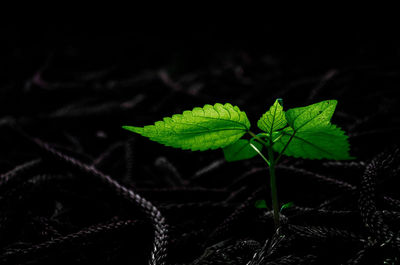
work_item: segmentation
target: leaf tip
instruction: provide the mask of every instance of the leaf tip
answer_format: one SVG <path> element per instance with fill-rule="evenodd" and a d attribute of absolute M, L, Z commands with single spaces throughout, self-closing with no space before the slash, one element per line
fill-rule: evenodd
<path fill-rule="evenodd" d="M 331 104 L 335 106 L 336 106 L 338 102 L 336 99 L 332 99 L 330 100 L 326 100 L 327 104 Z"/>
<path fill-rule="evenodd" d="M 124 128 L 123 129 L 137 133 L 141 134 L 140 133 L 140 131 L 144 129 L 143 128 L 132 126 L 124 126 L 126 125 L 120 127 Z"/>
<path fill-rule="evenodd" d="M 254 206 L 259 209 L 268 209 L 268 205 L 267 207 L 266 202 L 265 200 L 258 200 L 256 201 Z"/>
<path fill-rule="evenodd" d="M 349 155 L 348 155 L 345 160 L 356 160 L 357 158 L 357 157 Z"/>

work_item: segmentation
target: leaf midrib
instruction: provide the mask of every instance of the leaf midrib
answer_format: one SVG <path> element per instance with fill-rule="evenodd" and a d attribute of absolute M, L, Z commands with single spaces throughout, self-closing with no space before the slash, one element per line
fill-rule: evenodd
<path fill-rule="evenodd" d="M 326 153 L 334 157 L 335 155 L 332 153 L 326 150 L 319 147 L 311 142 L 308 141 L 296 135 L 296 133 L 294 130 L 293 137 L 294 138 L 295 138 L 304 142 L 325 153 Z M 285 135 L 290 136 L 292 135 L 284 132 Z"/>
<path fill-rule="evenodd" d="M 214 120 L 226 121 L 229 122 L 234 123 L 240 125 L 240 126 L 245 128 L 247 130 L 249 129 L 245 124 L 238 121 L 231 120 L 222 118 L 208 117 L 202 116 L 198 116 L 192 115 L 192 117 L 199 118 Z M 172 119 L 174 123 L 177 123 L 184 124 L 186 123 L 178 122 Z M 239 115 L 239 120 L 241 116 L 241 115 L 242 114 L 238 113 Z M 186 124 L 190 124 L 194 125 L 192 123 L 188 123 Z"/>
<path fill-rule="evenodd" d="M 307 124 L 319 116 L 328 109 L 329 106 L 327 107 L 318 114 L 312 118 L 307 121 L 299 127 L 293 131 L 297 132 Z M 294 123 L 298 117 L 302 115 L 302 114 L 306 112 L 306 110 L 305 110 L 302 112 L 294 118 L 293 123 L 294 125 Z"/>
<path fill-rule="evenodd" d="M 271 125 L 270 132 L 271 138 L 272 136 L 274 125 L 275 119 L 277 108 L 277 106 L 275 106 L 274 113 Z"/>
<path fill-rule="evenodd" d="M 213 132 L 224 131 L 246 131 L 237 127 L 229 128 L 219 128 L 211 129 L 204 126 L 198 125 L 200 124 L 189 123 L 173 122 L 175 123 L 183 125 L 192 125 L 203 128 L 208 129 L 203 131 L 198 132 L 194 132 L 178 133 L 175 131 L 173 127 L 167 129 L 171 129 L 171 130 L 174 134 L 178 136 L 181 135 L 186 135 L 195 134 L 193 135 L 200 134 Z M 150 126 L 154 126 L 156 125 L 152 125 Z"/>

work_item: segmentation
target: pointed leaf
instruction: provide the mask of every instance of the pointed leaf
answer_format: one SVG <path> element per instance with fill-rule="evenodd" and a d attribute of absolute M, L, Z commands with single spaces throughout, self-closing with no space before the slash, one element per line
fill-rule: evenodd
<path fill-rule="evenodd" d="M 255 203 L 255 207 L 261 209 L 268 209 L 268 207 L 265 200 L 257 200 Z"/>
<path fill-rule="evenodd" d="M 350 147 L 348 141 L 348 136 L 345 135 L 345 132 L 335 125 L 329 124 L 328 125 L 316 126 L 305 131 L 301 130 L 295 133 L 292 128 L 287 128 L 282 131 L 282 137 L 273 145 L 273 149 L 278 152 L 282 151 L 293 134 L 295 134 L 283 154 L 289 156 L 311 159 L 328 159 L 339 160 L 354 159 L 349 154 Z"/>
<path fill-rule="evenodd" d="M 290 208 L 294 206 L 294 203 L 293 202 L 290 202 L 283 204 L 280 209 L 280 211 L 284 210 L 285 209 Z"/>
<path fill-rule="evenodd" d="M 264 146 L 260 143 L 255 141 L 251 141 L 244 139 L 239 139 L 239 140 L 232 144 L 224 148 L 223 149 L 224 155 L 226 160 L 229 162 L 241 160 L 249 159 L 257 155 L 258 154 L 250 144 L 251 142 L 260 152 Z"/>
<path fill-rule="evenodd" d="M 250 129 L 250 123 L 245 113 L 235 106 L 228 103 L 224 105 L 217 103 L 213 106 L 208 104 L 201 108 L 197 107 L 190 111 L 184 111 L 183 114 L 176 114 L 171 117 L 167 117 L 160 121 L 155 122 L 155 124 L 142 127 L 127 126 L 123 126 L 123 128 L 142 135 L 162 144 L 177 148 L 203 151 L 209 149 L 223 148 L 235 142 L 245 134 Z"/>
<path fill-rule="evenodd" d="M 304 107 L 289 109 L 286 113 L 286 119 L 288 123 L 296 132 L 300 131 L 304 131 L 311 128 L 316 127 L 314 126 L 328 125 L 335 110 L 337 104 L 337 100 L 327 100 L 321 102 Z"/>
<path fill-rule="evenodd" d="M 281 99 L 277 99 L 275 102 L 266 113 L 262 115 L 257 124 L 260 129 L 270 134 L 271 134 L 276 131 L 285 127 L 287 123 L 281 102 L 282 102 Z"/>

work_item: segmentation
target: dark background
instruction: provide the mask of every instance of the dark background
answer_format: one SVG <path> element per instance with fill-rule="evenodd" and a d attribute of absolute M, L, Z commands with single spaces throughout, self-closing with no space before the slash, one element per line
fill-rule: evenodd
<path fill-rule="evenodd" d="M 28 137 L 36 137 L 89 165 L 95 163 L 100 170 L 142 195 L 160 208 L 170 226 L 169 262 L 189 264 L 201 256 L 206 248 L 225 240 L 253 240 L 254 245 L 239 258 L 247 259 L 273 234 L 272 221 L 253 205 L 256 199 L 268 199 L 268 191 L 254 194 L 257 187 L 265 185 L 266 168 L 259 159 L 227 164 L 220 151 L 190 152 L 164 147 L 121 129 L 120 125 L 144 125 L 181 111 L 206 104 L 231 102 L 247 112 L 255 130 L 258 117 L 267 110 L 277 97 L 283 97 L 285 108 L 300 106 L 326 99 L 338 99 L 339 103 L 333 121 L 348 132 L 352 155 L 357 157 L 353 165 L 342 164 L 332 169 L 323 161 L 300 161 L 285 159 L 282 164 L 326 175 L 337 181 L 342 180 L 358 187 L 366 165 L 381 152 L 392 153 L 398 141 L 399 123 L 398 92 L 400 81 L 400 37 L 395 22 L 370 19 L 349 22 L 338 19 L 327 23 L 317 20 L 306 22 L 302 19 L 268 19 L 256 16 L 250 20 L 238 17 L 226 19 L 189 17 L 172 19 L 168 17 L 80 22 L 29 21 L 1 26 L 0 74 L 0 174 L 4 174 L 19 165 L 38 158 L 47 161 L 33 172 L 1 187 L 0 244 L 4 260 L 14 265 L 19 260 L 28 264 L 118 264 L 126 259 L 144 265 L 150 252 L 153 236 L 150 224 L 137 207 L 125 202 L 99 182 L 54 161 L 42 150 L 30 142 Z M 299 174 L 282 169 L 277 171 L 282 202 L 293 201 L 301 207 L 315 207 L 344 191 L 311 179 L 303 178 Z M 354 244 L 344 250 L 333 243 L 317 249 L 289 247 L 281 255 L 294 254 L 310 264 L 307 254 L 318 264 L 337 264 L 348 260 L 364 248 Z M 350 211 L 357 217 L 333 222 L 316 216 L 314 225 L 350 230 L 362 238 L 367 236 L 354 195 L 344 199 L 332 209 Z M 394 198 L 399 198 L 397 186 L 389 181 L 379 191 Z M 393 250 L 372 252 L 377 260 L 390 259 Z M 140 220 L 139 224 L 116 229 L 115 223 L 123 220 Z M 297 225 L 307 225 L 310 220 L 293 218 L 290 222 Z M 78 232 L 95 226 L 84 237 Z M 240 218 L 230 218 L 239 208 Z M 329 254 L 328 249 L 336 249 L 339 254 Z M 42 242 L 53 242 L 50 247 Z M 75 235 L 74 241 L 67 235 Z"/>

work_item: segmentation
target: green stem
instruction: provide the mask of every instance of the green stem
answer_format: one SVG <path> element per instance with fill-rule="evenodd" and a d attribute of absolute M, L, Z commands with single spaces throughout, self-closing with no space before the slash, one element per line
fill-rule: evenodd
<path fill-rule="evenodd" d="M 270 166 L 270 162 L 268 160 L 258 149 L 258 148 L 251 143 L 250 144 L 250 145 L 261 157 L 267 164 L 269 166 Z"/>
<path fill-rule="evenodd" d="M 258 136 L 254 133 L 250 131 L 247 132 L 254 138 L 261 143 L 266 147 L 270 146 L 269 145 L 266 141 L 263 140 Z"/>
<path fill-rule="evenodd" d="M 276 230 L 280 225 L 280 213 L 277 189 L 275 171 L 275 166 L 283 152 L 281 152 L 276 160 L 274 158 L 274 152 L 272 146 L 273 145 L 272 136 L 270 135 L 269 139 L 269 143 L 263 140 L 251 131 L 247 131 L 250 135 L 261 143 L 268 149 L 268 159 L 266 159 L 258 149 L 254 145 L 250 144 L 252 148 L 254 148 L 257 152 L 267 163 L 269 167 L 270 179 L 270 186 L 272 203 L 274 223 Z M 289 141 L 290 142 L 294 136 L 293 134 Z M 283 151 L 287 148 L 286 144 Z"/>
<path fill-rule="evenodd" d="M 270 179 L 270 183 L 271 195 L 273 210 L 273 215 L 275 227 L 276 229 L 279 227 L 280 223 L 279 207 L 278 196 L 277 188 L 276 183 L 275 168 L 275 164 L 274 155 L 272 147 L 268 147 L 268 154 L 270 163 L 269 167 Z"/>

